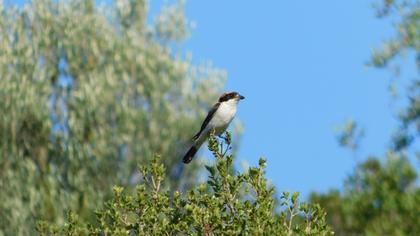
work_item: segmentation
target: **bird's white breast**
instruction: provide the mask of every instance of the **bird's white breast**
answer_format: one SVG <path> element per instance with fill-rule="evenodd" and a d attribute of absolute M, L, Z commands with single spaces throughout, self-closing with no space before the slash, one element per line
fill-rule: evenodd
<path fill-rule="evenodd" d="M 223 127 L 229 125 L 229 124 L 233 119 L 236 113 L 237 109 L 237 104 L 238 102 L 232 99 L 233 100 L 225 101 L 227 102 L 222 102 L 219 107 L 215 113 L 213 118 L 211 122 L 210 122 L 213 127 Z"/>
<path fill-rule="evenodd" d="M 233 100 L 226 101 L 221 103 L 208 124 L 204 130 L 196 141 L 196 143 L 199 143 L 200 145 L 205 141 L 209 134 L 211 130 L 214 130 L 216 135 L 219 135 L 224 132 L 236 114 L 238 101 L 231 99 Z"/>

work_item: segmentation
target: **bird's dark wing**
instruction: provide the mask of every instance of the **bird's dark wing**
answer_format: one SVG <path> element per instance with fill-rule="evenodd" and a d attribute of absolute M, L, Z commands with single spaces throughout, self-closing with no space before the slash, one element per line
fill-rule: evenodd
<path fill-rule="evenodd" d="M 208 113 L 207 116 L 201 126 L 200 130 L 193 138 L 193 140 L 199 139 L 198 138 L 206 127 L 210 121 L 213 117 L 218 108 L 219 108 L 220 104 L 219 102 L 217 103 L 216 103 Z"/>

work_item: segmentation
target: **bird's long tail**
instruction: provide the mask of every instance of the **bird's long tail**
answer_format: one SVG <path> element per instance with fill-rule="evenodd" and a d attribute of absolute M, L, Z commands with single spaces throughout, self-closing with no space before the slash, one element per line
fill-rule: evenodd
<path fill-rule="evenodd" d="M 185 155 L 183 158 L 183 162 L 186 164 L 190 163 L 193 158 L 197 152 L 198 150 L 198 149 L 194 144 Z"/>

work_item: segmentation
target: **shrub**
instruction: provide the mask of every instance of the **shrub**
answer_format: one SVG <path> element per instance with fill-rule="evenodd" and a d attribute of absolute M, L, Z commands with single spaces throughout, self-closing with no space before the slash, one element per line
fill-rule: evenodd
<path fill-rule="evenodd" d="M 41 234 L 64 235 L 183 235 L 326 235 L 333 235 L 330 228 L 325 221 L 325 212 L 317 205 L 310 205 L 299 202 L 299 193 L 290 194 L 285 191 L 277 202 L 274 196 L 274 188 L 268 184 L 265 175 L 266 160 L 260 159 L 258 167 L 252 167 L 243 173 L 236 172 L 233 168 L 233 155 L 229 154 L 230 146 L 230 136 L 228 132 L 223 142 L 214 137 L 209 139 L 209 148 L 215 158 L 215 163 L 206 167 L 209 174 L 208 181 L 199 185 L 184 193 L 177 191 L 173 193 L 163 190 L 161 184 L 165 177 L 165 167 L 160 161 L 160 157 L 156 155 L 148 166 L 141 167 L 140 172 L 143 178 L 143 182 L 137 186 L 135 193 L 127 194 L 122 187 L 113 187 L 114 196 L 102 209 L 96 212 L 97 223 L 94 225 L 83 222 L 74 214 L 69 211 L 67 223 L 62 226 L 49 225 L 46 221 L 39 223 L 37 229 Z"/>

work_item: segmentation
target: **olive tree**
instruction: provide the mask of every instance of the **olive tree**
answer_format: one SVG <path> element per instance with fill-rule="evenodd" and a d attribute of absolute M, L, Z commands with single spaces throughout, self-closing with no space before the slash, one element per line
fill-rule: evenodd
<path fill-rule="evenodd" d="M 155 152 L 165 157 L 162 161 L 165 165 L 167 178 L 162 184 L 173 189 L 182 189 L 195 183 L 198 172 L 197 162 L 187 169 L 183 169 L 179 154 L 207 109 L 220 93 L 226 76 L 224 71 L 212 67 L 210 63 L 192 65 L 190 56 L 185 56 L 175 49 L 189 35 L 189 23 L 184 14 L 182 3 L 166 4 L 153 20 L 147 20 L 147 3 L 143 0 L 117 0 L 112 3 L 97 4 L 95 0 L 56 1 L 51 0 L 34 0 L 23 6 L 4 5 L 0 0 L 0 217 L 0 235 L 23 234 L 33 234 L 37 220 L 42 219 L 57 223 L 63 222 L 65 210 L 72 209 L 84 219 L 93 220 L 93 212 L 111 193 L 109 186 L 116 184 L 129 188 L 140 181 L 136 165 L 149 161 Z"/>

